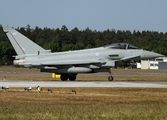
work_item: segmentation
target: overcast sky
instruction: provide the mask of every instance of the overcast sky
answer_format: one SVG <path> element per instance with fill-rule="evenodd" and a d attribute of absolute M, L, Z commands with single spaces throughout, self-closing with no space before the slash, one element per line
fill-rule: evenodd
<path fill-rule="evenodd" d="M 0 23 L 3 27 L 7 26 L 11 26 L 15 28 L 20 27 L 25 27 L 29 24 L 31 28 L 35 28 L 35 26 L 42 28 L 46 27 L 51 28 L 61 28 L 64 24 L 69 30 L 69 31 L 76 27 L 80 30 L 85 30 L 88 26 L 92 30 L 103 31 L 108 29 L 123 30 L 131 30 L 129 31 L 137 30 L 141 31 L 145 30 L 163 32 L 167 32 L 167 0 L 1 0 L 0 5 Z"/>

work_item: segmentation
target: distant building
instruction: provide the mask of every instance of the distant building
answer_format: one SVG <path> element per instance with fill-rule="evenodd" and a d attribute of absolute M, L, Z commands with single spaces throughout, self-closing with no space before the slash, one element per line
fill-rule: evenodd
<path fill-rule="evenodd" d="M 159 62 L 159 69 L 167 69 L 167 62 Z"/>
<path fill-rule="evenodd" d="M 159 58 L 148 60 L 141 60 L 141 69 L 167 69 L 167 57 L 159 57 Z M 137 62 L 138 67 L 137 65 L 137 69 L 139 67 L 140 69 L 140 63 L 139 66 Z"/>
<path fill-rule="evenodd" d="M 137 62 L 137 68 L 140 69 L 141 69 L 141 63 L 139 62 Z"/>
<path fill-rule="evenodd" d="M 167 57 L 158 57 L 160 58 L 156 58 L 155 61 L 162 62 L 167 62 Z"/>

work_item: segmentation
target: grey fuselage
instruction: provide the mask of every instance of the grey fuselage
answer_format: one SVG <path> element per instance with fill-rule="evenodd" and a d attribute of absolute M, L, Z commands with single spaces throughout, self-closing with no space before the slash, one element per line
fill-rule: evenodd
<path fill-rule="evenodd" d="M 37 68 L 41 69 L 41 72 L 48 72 L 61 74 L 64 73 L 70 73 L 74 74 L 81 73 L 103 72 L 104 70 L 104 72 L 108 71 L 109 68 L 115 67 L 115 62 L 117 61 L 129 59 L 144 59 L 147 58 L 144 54 L 142 49 L 116 49 L 108 47 L 98 47 L 100 48 L 95 48 L 89 49 L 79 50 L 63 52 L 51 53 L 35 55 L 27 55 L 21 63 L 17 64 L 18 65 L 23 65 L 24 67 Z"/>
<path fill-rule="evenodd" d="M 51 53 L 51 51 L 50 50 L 46 50 L 40 46 L 35 43 L 31 40 L 17 31 L 11 27 L 4 27 L 3 29 L 6 34 L 7 35 L 17 54 L 17 56 L 15 56 L 14 65 L 16 66 L 20 66 L 32 68 L 36 68 L 41 69 L 41 72 L 49 72 L 63 74 L 69 74 L 71 75 L 62 75 L 62 80 L 66 80 L 68 77 L 72 80 L 76 78 L 75 76 L 70 74 L 86 73 L 100 72 L 105 71 L 109 71 L 109 68 L 115 67 L 117 61 L 131 60 L 131 59 L 135 60 L 146 59 L 154 58 L 163 56 L 163 55 L 148 51 L 140 49 L 134 46 L 127 43 L 116 43 L 109 45 L 108 45 L 101 47 L 89 49 L 71 51 L 61 52 Z"/>

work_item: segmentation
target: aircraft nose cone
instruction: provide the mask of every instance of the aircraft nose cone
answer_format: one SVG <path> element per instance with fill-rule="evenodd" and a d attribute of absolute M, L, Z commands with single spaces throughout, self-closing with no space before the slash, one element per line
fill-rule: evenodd
<path fill-rule="evenodd" d="M 160 57 L 163 57 L 164 55 L 152 52 L 144 50 L 143 49 L 144 59 L 148 59 Z"/>

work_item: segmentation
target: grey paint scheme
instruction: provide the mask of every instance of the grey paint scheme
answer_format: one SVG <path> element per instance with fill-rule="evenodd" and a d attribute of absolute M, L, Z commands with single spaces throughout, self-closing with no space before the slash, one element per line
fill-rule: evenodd
<path fill-rule="evenodd" d="M 41 47 L 14 29 L 10 27 L 3 27 L 4 31 L 7 35 L 15 50 L 18 55 L 16 56 L 15 57 L 14 65 L 22 66 L 32 68 L 36 68 L 41 69 L 41 72 L 49 72 L 63 74 L 75 74 L 75 75 L 79 73 L 88 73 L 108 71 L 110 72 L 110 68 L 115 67 L 115 62 L 117 61 L 135 59 L 146 59 L 159 57 L 163 56 L 163 55 L 152 52 L 147 51 L 140 49 L 114 49 L 109 46 L 100 47 L 96 48 L 80 50 L 61 52 L 51 53 L 51 51 L 50 50 L 46 50 Z"/>
<path fill-rule="evenodd" d="M 5 27 L 4 29 L 4 33 L 5 31 L 7 35 L 13 46 L 15 50 L 18 55 L 27 54 L 37 54 L 37 51 L 41 50 L 45 50 L 43 48 L 36 44 L 26 37 L 15 30 L 13 28 L 9 27 Z M 26 51 L 23 50 L 23 48 L 26 48 Z"/>

